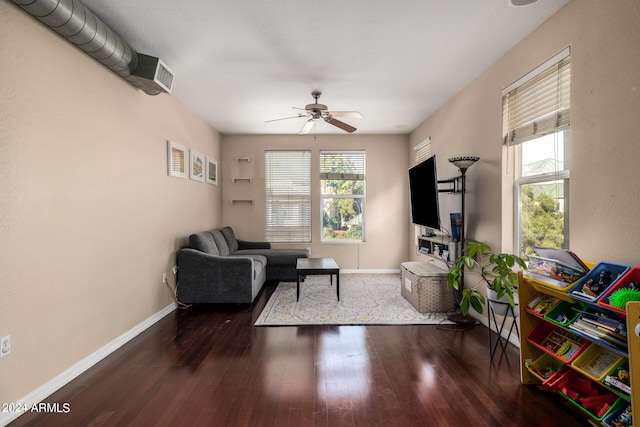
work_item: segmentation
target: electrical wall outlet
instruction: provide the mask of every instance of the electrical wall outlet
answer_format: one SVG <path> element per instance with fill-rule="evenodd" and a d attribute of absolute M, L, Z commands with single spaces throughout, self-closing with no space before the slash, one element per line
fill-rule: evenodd
<path fill-rule="evenodd" d="M 11 342 L 10 340 L 11 336 L 9 335 L 4 337 L 0 338 L 0 358 L 3 357 L 8 356 L 11 352 Z"/>
<path fill-rule="evenodd" d="M 162 280 L 163 284 L 166 284 L 167 282 L 167 274 L 165 271 L 162 276 Z"/>

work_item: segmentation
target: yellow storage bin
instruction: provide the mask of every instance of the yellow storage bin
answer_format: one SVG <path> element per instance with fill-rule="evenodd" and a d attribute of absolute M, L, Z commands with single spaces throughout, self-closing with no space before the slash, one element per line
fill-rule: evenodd
<path fill-rule="evenodd" d="M 544 353 L 534 361 L 530 363 L 526 366 L 530 373 L 543 382 L 551 380 L 560 370 L 565 365 L 554 357 L 547 353 Z"/>
<path fill-rule="evenodd" d="M 586 349 L 572 362 L 572 366 L 589 378 L 599 382 L 602 382 L 607 374 L 616 366 L 621 363 L 624 357 L 610 350 L 597 345 L 591 345 Z"/>

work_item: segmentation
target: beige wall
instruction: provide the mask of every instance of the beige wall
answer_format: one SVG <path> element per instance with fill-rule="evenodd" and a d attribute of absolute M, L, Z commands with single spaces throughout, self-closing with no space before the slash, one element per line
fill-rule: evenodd
<path fill-rule="evenodd" d="M 509 233 L 509 218 L 503 216 L 501 193 L 502 160 L 501 133 L 501 90 L 567 46 L 571 46 L 572 76 L 571 124 L 570 233 L 571 249 L 586 260 L 596 261 L 607 260 L 635 265 L 640 264 L 640 227 L 638 220 L 640 172 L 637 161 L 640 157 L 640 72 L 640 2 L 633 0 L 620 0 L 605 2 L 598 0 L 574 0 L 558 12 L 437 112 L 422 123 L 410 136 L 410 144 L 414 145 L 431 135 L 435 154 L 442 159 L 456 155 L 477 155 L 482 159 L 468 171 L 467 224 L 467 237 L 489 242 L 496 249 L 500 249 L 504 233 Z M 438 173 L 454 174 L 453 166 L 440 161 Z M 511 212 L 511 206 L 505 206 L 505 212 Z"/>
<path fill-rule="evenodd" d="M 0 1 L 0 125 L 0 271 L 0 336 L 11 335 L 12 354 L 0 360 L 0 402 L 14 402 L 172 303 L 169 290 L 162 283 L 162 272 L 171 273 L 176 249 L 182 245 L 188 233 L 221 224 L 221 187 L 167 176 L 167 142 L 168 138 L 216 158 L 220 156 L 220 135 L 168 94 L 151 97 L 137 90 L 6 0 Z"/>
<path fill-rule="evenodd" d="M 226 167 L 222 170 L 223 182 L 223 221 L 235 228 L 238 237 L 247 240 L 264 240 L 265 209 L 264 186 L 264 151 L 268 149 L 310 149 L 312 154 L 311 162 L 312 192 L 312 244 L 283 245 L 289 247 L 311 247 L 313 257 L 334 257 L 342 269 L 399 269 L 400 263 L 407 260 L 408 236 L 406 224 L 408 208 L 407 135 L 368 135 L 346 134 L 342 135 L 320 135 L 315 138 L 311 135 L 224 136 L 222 140 L 223 162 Z M 366 149 L 366 243 L 321 243 L 320 238 L 321 231 L 319 197 L 319 152 L 323 149 Z M 254 205 L 242 204 L 231 204 L 231 199 L 247 198 L 256 200 Z M 232 177 L 254 177 L 253 183 L 232 183 Z M 236 162 L 237 157 L 251 157 L 250 163 Z"/>

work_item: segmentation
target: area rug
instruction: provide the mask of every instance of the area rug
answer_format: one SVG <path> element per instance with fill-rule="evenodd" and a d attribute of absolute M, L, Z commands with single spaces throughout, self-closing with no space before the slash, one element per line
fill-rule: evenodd
<path fill-rule="evenodd" d="M 254 325 L 259 326 L 343 325 L 388 325 L 411 324 L 451 324 L 447 319 L 448 313 L 419 313 L 400 293 L 400 274 L 357 274 L 340 274 L 340 301 L 337 301 L 335 279 L 332 287 L 328 276 L 308 276 L 300 287 L 300 299 L 296 302 L 296 282 L 283 282 L 279 283 Z"/>

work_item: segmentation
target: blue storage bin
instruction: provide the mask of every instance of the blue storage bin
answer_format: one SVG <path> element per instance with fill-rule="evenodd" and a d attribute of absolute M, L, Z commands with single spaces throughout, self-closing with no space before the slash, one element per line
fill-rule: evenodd
<path fill-rule="evenodd" d="M 621 399 L 610 412 L 603 420 L 604 424 L 609 427 L 614 427 L 613 421 L 617 420 L 624 411 L 626 415 L 627 408 L 630 413 L 631 409 L 631 403 L 625 400 Z M 629 416 L 627 420 L 631 421 L 631 416 Z M 627 418 L 625 416 L 625 421 Z M 631 423 L 627 425 L 632 425 Z"/>
<path fill-rule="evenodd" d="M 574 298 L 589 302 L 595 302 L 628 271 L 632 267 L 629 265 L 603 261 L 599 263 L 574 285 L 571 289 L 569 293 Z"/>

